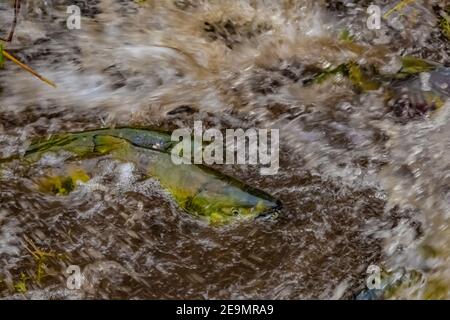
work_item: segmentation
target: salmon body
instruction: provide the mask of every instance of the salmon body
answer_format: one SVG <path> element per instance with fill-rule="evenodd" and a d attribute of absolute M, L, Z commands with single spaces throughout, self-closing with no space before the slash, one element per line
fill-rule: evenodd
<path fill-rule="evenodd" d="M 25 154 L 24 159 L 30 163 L 34 163 L 46 155 L 64 153 L 67 159 L 88 159 L 107 155 L 118 161 L 134 163 L 137 168 L 158 181 L 161 185 L 174 199 L 181 209 L 214 225 L 221 225 L 240 220 L 249 220 L 258 217 L 275 217 L 281 207 L 281 202 L 264 192 L 251 187 L 238 180 L 203 165 L 185 164 L 175 164 L 172 157 L 178 157 L 170 152 L 173 143 L 169 134 L 164 132 L 130 128 L 119 128 L 117 129 L 104 129 L 58 135 L 48 140 L 32 144 Z"/>

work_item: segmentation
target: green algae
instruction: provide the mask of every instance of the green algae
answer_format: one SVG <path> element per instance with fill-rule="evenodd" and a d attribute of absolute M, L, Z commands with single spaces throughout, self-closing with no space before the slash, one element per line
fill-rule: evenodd
<path fill-rule="evenodd" d="M 50 251 L 45 251 L 39 248 L 29 239 L 25 237 L 25 244 L 24 246 L 27 252 L 31 255 L 32 259 L 31 271 L 27 272 L 21 271 L 16 281 L 13 281 L 11 290 L 17 293 L 22 294 L 26 294 L 31 286 L 41 286 L 44 279 L 50 276 L 48 264 L 52 261 L 62 261 L 65 259 L 64 254 L 58 254 L 54 252 Z"/>
<path fill-rule="evenodd" d="M 423 294 L 423 298 L 427 300 L 441 300 L 448 299 L 448 296 L 450 291 L 450 287 L 445 283 L 436 279 L 430 279 L 427 283 Z"/>
<path fill-rule="evenodd" d="M 418 58 L 411 56 L 405 56 L 401 58 L 401 61 L 402 65 L 401 69 L 396 76 L 396 78 L 401 78 L 412 75 L 424 72 L 428 72 L 433 70 L 438 66 L 434 63 Z"/>
<path fill-rule="evenodd" d="M 17 293 L 25 294 L 28 290 L 27 282 L 30 280 L 30 277 L 25 274 L 26 273 L 21 272 L 19 278 L 19 280 L 13 285 L 14 289 Z"/>
<path fill-rule="evenodd" d="M 88 174 L 84 170 L 77 168 L 69 170 L 69 175 L 49 176 L 41 179 L 38 183 L 38 191 L 45 193 L 50 193 L 63 196 L 68 194 L 74 190 L 79 183 L 86 183 L 90 178 Z"/>
<path fill-rule="evenodd" d="M 354 62 L 350 62 L 341 64 L 336 67 L 332 68 L 327 68 L 316 77 L 313 81 L 315 83 L 322 83 L 328 80 L 334 76 L 340 75 L 345 77 L 349 79 L 353 86 L 356 90 L 365 92 L 366 91 L 376 90 L 380 88 L 381 83 L 375 79 L 375 72 L 374 71 L 370 74 L 362 70 L 361 66 Z"/>
<path fill-rule="evenodd" d="M 3 68 L 5 62 L 5 58 L 3 54 L 3 45 L 0 41 L 0 68 Z"/>
<path fill-rule="evenodd" d="M 450 40 L 450 16 L 449 18 L 450 12 L 450 6 L 448 6 L 445 10 L 445 11 L 442 15 L 441 19 L 439 21 L 439 26 L 443 35 L 449 40 Z"/>

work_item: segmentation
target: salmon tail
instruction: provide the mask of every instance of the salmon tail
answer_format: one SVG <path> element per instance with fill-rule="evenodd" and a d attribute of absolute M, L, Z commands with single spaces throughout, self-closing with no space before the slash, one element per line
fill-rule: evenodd
<path fill-rule="evenodd" d="M 69 135 L 64 135 L 60 136 L 57 136 L 43 141 L 41 140 L 36 141 L 31 144 L 28 148 L 25 153 L 25 157 L 33 153 L 38 152 L 42 152 L 56 146 L 62 146 L 67 144 L 75 140 L 75 137 L 73 137 Z"/>

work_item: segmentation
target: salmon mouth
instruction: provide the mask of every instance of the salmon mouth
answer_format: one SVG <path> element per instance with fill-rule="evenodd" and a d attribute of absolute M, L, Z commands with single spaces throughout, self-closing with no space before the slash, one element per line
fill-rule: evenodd
<path fill-rule="evenodd" d="M 258 215 L 255 219 L 255 220 L 259 221 L 263 221 L 274 220 L 278 217 L 282 209 L 282 204 L 280 200 L 276 200 L 273 207 L 269 209 Z"/>

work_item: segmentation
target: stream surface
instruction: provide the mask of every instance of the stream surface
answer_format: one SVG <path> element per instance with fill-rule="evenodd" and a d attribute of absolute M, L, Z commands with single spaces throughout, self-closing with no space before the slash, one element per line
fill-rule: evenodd
<path fill-rule="evenodd" d="M 130 163 L 119 163 L 105 156 L 92 161 L 91 179 L 65 197 L 37 192 L 35 180 L 51 167 L 64 168 L 64 160 L 50 157 L 31 168 L 19 163 L 5 169 L 0 177 L 0 298 L 13 299 L 326 299 L 350 299 L 366 288 L 367 269 L 370 264 L 388 270 L 419 270 L 424 280 L 397 291 L 392 298 L 450 298 L 450 228 L 450 104 L 412 119 L 400 119 L 384 104 L 384 88 L 357 94 L 345 77 L 305 87 L 309 64 L 324 68 L 353 60 L 361 64 L 375 64 L 385 71 L 396 72 L 401 55 L 412 55 L 450 66 L 450 45 L 437 26 L 438 13 L 447 1 L 416 1 L 405 9 L 405 14 L 383 19 L 380 31 L 366 28 L 367 8 L 371 3 L 378 4 L 384 13 L 398 1 L 216 1 L 186 0 L 137 2 L 120 0 L 24 0 L 13 42 L 5 44 L 5 49 L 59 86 L 55 90 L 7 60 L 0 72 L 0 159 L 24 152 L 34 138 L 64 132 L 118 126 L 157 127 L 166 130 L 193 126 L 195 120 L 201 120 L 206 128 L 275 128 L 280 132 L 280 169 L 276 175 L 262 176 L 257 165 L 216 165 L 215 169 L 237 178 L 280 199 L 284 206 L 277 220 L 249 222 L 215 228 L 183 212 L 154 179 L 147 179 Z M 80 266 L 84 276 L 80 289 L 69 290 L 65 271 L 70 264 Z M 13 17 L 12 1 L 0 1 L 0 31 L 6 34 Z M 69 30 L 66 25 L 69 5 L 81 7 L 81 30 Z M 355 53 L 355 48 L 339 40 L 342 30 L 348 30 L 363 51 Z M 49 254 L 42 263 L 31 252 L 33 247 Z M 25 292 L 17 288 L 20 282 L 27 283 Z M 44 274 L 38 282 L 36 275 L 42 268 Z"/>

